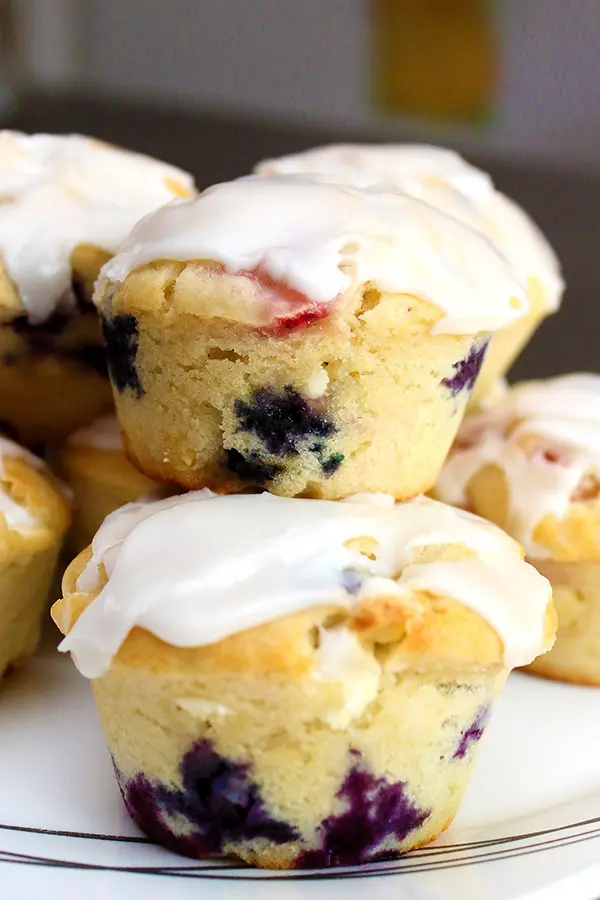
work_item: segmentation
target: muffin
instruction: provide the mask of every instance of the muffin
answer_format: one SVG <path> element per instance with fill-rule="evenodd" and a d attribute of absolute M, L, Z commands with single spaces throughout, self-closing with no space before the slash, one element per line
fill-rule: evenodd
<path fill-rule="evenodd" d="M 192 177 L 172 166 L 80 136 L 28 135 L 11 131 L 0 131 L 0 420 L 3 428 L 32 447 L 48 441 L 59 441 L 112 405 L 98 317 L 91 300 L 94 283 L 100 269 L 119 246 L 134 224 L 143 216 L 177 196 L 193 194 Z"/>
<path fill-rule="evenodd" d="M 558 261 L 551 247 L 536 225 L 519 206 L 495 189 L 490 176 L 469 164 L 453 151 L 426 145 L 348 145 L 318 147 L 299 154 L 261 162 L 255 170 L 262 174 L 319 173 L 335 180 L 363 187 L 383 183 L 389 184 L 433 205 L 459 220 L 481 231 L 495 242 L 508 261 L 520 271 L 527 287 L 529 306 L 528 313 L 494 335 L 471 397 L 471 409 L 482 402 L 499 377 L 504 375 L 545 317 L 559 308 L 564 286 Z"/>
<path fill-rule="evenodd" d="M 10 668 L 17 666 L 33 653 L 38 643 L 41 623 L 63 538 L 69 523 L 68 502 L 42 462 L 18 445 L 4 438 L 0 438 L 0 677 Z"/>
<path fill-rule="evenodd" d="M 73 433 L 59 449 L 53 462 L 56 470 L 72 491 L 72 525 L 67 538 L 67 548 L 70 553 L 70 559 L 90 544 L 105 517 L 119 507 L 139 499 L 158 489 L 157 484 L 135 468 L 124 454 L 118 423 L 115 414 L 108 414 L 95 420 L 92 424 Z"/>
<path fill-rule="evenodd" d="M 509 391 L 506 397 L 484 414 L 467 418 L 434 492 L 440 499 L 468 508 L 497 524 L 522 543 L 531 562 L 551 581 L 559 622 L 558 638 L 552 650 L 529 666 L 531 670 L 547 677 L 585 684 L 600 684 L 600 376 L 581 372 L 552 379 L 520 383 Z"/>
<path fill-rule="evenodd" d="M 147 476 L 193 489 L 208 487 L 224 493 L 265 486 L 278 495 L 338 499 L 361 491 L 384 492 L 403 500 L 431 488 L 449 449 L 486 350 L 489 334 L 524 315 L 529 305 L 517 275 L 484 237 L 426 204 L 398 192 L 353 189 L 309 178 L 251 176 L 209 188 L 198 199 L 171 204 L 141 222 L 102 272 L 94 297 L 102 317 L 117 412 L 129 456 Z"/>
<path fill-rule="evenodd" d="M 63 597 L 53 608 L 53 617 L 66 637 L 61 644 L 91 683 L 124 800 L 131 817 L 149 837 L 170 849 L 192 857 L 232 855 L 264 868 L 309 868 L 357 864 L 393 856 L 433 839 L 453 818 L 469 777 L 490 712 L 510 668 L 528 662 L 551 645 L 555 623 L 548 582 L 522 560 L 521 547 L 489 523 L 422 497 L 398 505 L 383 495 L 337 503 L 256 494 L 217 496 L 203 490 L 152 504 L 133 504 L 108 516 L 89 549 L 74 561 L 64 576 Z"/>

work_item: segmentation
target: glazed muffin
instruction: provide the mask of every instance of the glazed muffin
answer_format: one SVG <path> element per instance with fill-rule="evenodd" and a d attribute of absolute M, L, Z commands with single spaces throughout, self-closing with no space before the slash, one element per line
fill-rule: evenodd
<path fill-rule="evenodd" d="M 279 497 L 267 494 L 217 496 L 203 490 L 153 504 L 131 504 L 108 517 L 88 549 L 70 566 L 52 616 L 67 636 L 61 645 L 91 682 L 124 801 L 133 820 L 154 840 L 187 856 L 234 855 L 260 867 L 307 868 L 357 864 L 393 856 L 433 839 L 452 820 L 470 775 L 490 711 L 510 668 L 530 661 L 552 644 L 555 621 L 548 582 L 522 560 L 521 547 L 489 523 L 422 497 L 394 506 L 393 498 L 380 496 L 339 503 Z"/>
<path fill-rule="evenodd" d="M 525 315 L 528 303 L 517 276 L 485 238 L 428 205 L 397 192 L 352 189 L 306 178 L 252 176 L 207 189 L 198 199 L 171 204 L 139 224 L 99 278 L 94 299 L 102 315 L 115 401 L 128 455 L 147 476 L 193 489 L 205 486 L 225 493 L 264 486 L 279 495 L 337 499 L 362 491 L 383 491 L 403 500 L 431 488 L 454 437 L 485 352 L 490 333 Z"/>
<path fill-rule="evenodd" d="M 466 419 L 451 455 L 438 482 L 435 493 L 440 499 L 468 508 L 499 525 L 523 544 L 530 560 L 551 581 L 559 622 L 558 638 L 551 652 L 534 662 L 530 669 L 545 676 L 579 683 L 600 684 L 600 376 L 585 373 L 567 375 L 544 381 L 523 382 L 510 390 L 506 397 L 484 414 Z"/>
<path fill-rule="evenodd" d="M 0 421 L 4 429 L 31 446 L 62 439 L 112 405 L 99 322 L 91 300 L 94 282 L 102 265 L 114 254 L 134 224 L 143 216 L 177 196 L 191 196 L 194 188 L 191 177 L 172 166 L 80 136 L 28 135 L 10 131 L 0 131 Z"/>
<path fill-rule="evenodd" d="M 38 643 L 41 624 L 60 549 L 69 521 L 68 504 L 61 491 L 42 462 L 18 445 L 4 438 L 0 438 L 0 677 L 10 668 L 20 664 L 33 653 Z"/>
<path fill-rule="evenodd" d="M 452 150 L 426 145 L 348 145 L 318 147 L 302 153 L 260 163 L 255 170 L 262 174 L 319 173 L 335 180 L 363 187 L 383 183 L 389 184 L 433 205 L 459 220 L 481 231 L 496 244 L 509 261 L 521 272 L 527 287 L 529 306 L 527 314 L 496 333 L 491 342 L 471 397 L 470 408 L 476 407 L 493 387 L 498 377 L 504 375 L 545 317 L 559 308 L 564 286 L 558 261 L 550 245 L 530 217 L 515 203 L 495 189 L 490 176 L 469 164 Z"/>
<path fill-rule="evenodd" d="M 53 462 L 57 472 L 71 490 L 72 525 L 67 538 L 67 547 L 70 553 L 70 559 L 91 543 L 93 537 L 107 515 L 123 505 L 135 501 L 157 490 L 157 484 L 135 468 L 129 461 L 124 453 L 119 426 L 115 414 L 108 414 L 97 419 L 89 426 L 74 432 L 59 449 Z"/>

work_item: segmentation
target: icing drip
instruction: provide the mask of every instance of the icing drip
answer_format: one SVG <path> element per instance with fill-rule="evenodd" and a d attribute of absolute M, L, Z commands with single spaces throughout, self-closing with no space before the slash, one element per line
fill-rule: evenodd
<path fill-rule="evenodd" d="M 463 424 L 455 446 L 441 474 L 436 487 L 436 495 L 445 502 L 466 506 L 468 485 L 474 475 L 490 463 L 499 467 L 505 475 L 509 493 L 508 531 L 526 547 L 528 553 L 543 557 L 549 555 L 546 549 L 535 544 L 533 534 L 538 523 L 548 514 L 564 518 L 582 480 L 589 475 L 600 481 L 600 376 L 587 373 L 575 373 L 544 381 L 523 382 L 510 390 L 506 396 L 484 413 L 470 417 Z"/>
<path fill-rule="evenodd" d="M 424 145 L 348 145 L 317 147 L 302 153 L 262 162 L 255 168 L 259 174 L 320 174 L 340 183 L 349 183 L 359 187 L 388 184 L 437 207 L 462 222 L 479 229 L 495 241 L 508 260 L 527 278 L 534 278 L 543 285 L 545 309 L 555 311 L 559 308 L 564 286 L 557 258 L 547 240 L 537 226 L 519 206 L 495 189 L 490 176 L 469 164 L 456 153 L 448 149 Z"/>
<path fill-rule="evenodd" d="M 300 176 L 261 177 L 250 176 L 209 188 L 194 201 L 174 201 L 137 224 L 119 252 L 105 267 L 95 294 L 100 306 L 111 284 L 122 283 L 131 271 L 154 260 L 168 259 L 181 261 L 208 260 L 219 262 L 227 272 L 248 277 L 252 272 L 293 291 L 296 305 L 304 298 L 307 309 L 330 304 L 348 290 L 371 281 L 384 291 L 414 295 L 440 308 L 444 314 L 434 327 L 435 332 L 470 334 L 499 329 L 528 313 L 528 303 L 521 278 L 485 236 L 427 204 L 398 191 L 355 188 Z M 273 320 L 282 314 L 275 291 L 256 288 L 256 304 L 265 303 Z M 246 321 L 248 311 L 240 300 L 239 319 Z M 303 311 L 295 306 L 295 316 Z"/>
<path fill-rule="evenodd" d="M 30 135 L 5 130 L 0 132 L 0 254 L 9 276 L 16 285 L 30 321 L 34 324 L 41 323 L 59 310 L 69 310 L 74 304 L 71 288 L 71 254 L 78 245 L 90 244 L 112 254 L 116 251 L 134 224 L 141 218 L 172 199 L 176 193 L 189 195 L 193 193 L 193 180 L 188 174 L 170 165 L 78 135 L 63 136 L 42 134 Z"/>
<path fill-rule="evenodd" d="M 423 497 L 391 506 L 360 500 L 350 503 L 281 498 L 269 494 L 217 496 L 203 490 L 148 504 L 131 504 L 108 516 L 92 543 L 93 556 L 80 577 L 77 590 L 92 591 L 100 589 L 99 566 L 104 566 L 108 581 L 60 645 L 61 651 L 71 651 L 82 674 L 94 678 L 103 675 L 131 629 L 139 625 L 174 646 L 204 646 L 277 618 L 323 603 L 349 608 L 371 593 L 404 594 L 415 589 L 449 596 L 479 612 L 501 636 L 507 668 L 527 663 L 544 649 L 544 618 L 550 595 L 548 582 L 521 558 L 520 546 L 496 527 L 469 514 Z M 415 559 L 424 546 L 462 543 L 476 555 L 458 562 L 419 564 Z M 376 542 L 375 560 L 364 556 L 347 542 L 366 536 Z M 358 573 L 360 588 L 347 583 L 350 571 Z"/>

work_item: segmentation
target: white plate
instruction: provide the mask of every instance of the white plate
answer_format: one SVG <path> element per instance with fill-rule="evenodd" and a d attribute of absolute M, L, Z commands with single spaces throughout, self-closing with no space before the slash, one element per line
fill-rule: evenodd
<path fill-rule="evenodd" d="M 200 864 L 174 855 L 147 842 L 128 820 L 121 802 L 87 683 L 76 672 L 68 659 L 58 656 L 49 643 L 25 670 L 7 679 L 0 689 L 0 897 L 5 900 L 82 898 L 86 900 L 165 900 L 264 900 L 355 900 L 389 898 L 402 900 L 597 900 L 600 891 L 600 690 L 559 685 L 521 675 L 512 675 L 483 745 L 478 768 L 458 818 L 441 840 L 394 862 L 316 873 L 267 873 L 233 864 Z"/>

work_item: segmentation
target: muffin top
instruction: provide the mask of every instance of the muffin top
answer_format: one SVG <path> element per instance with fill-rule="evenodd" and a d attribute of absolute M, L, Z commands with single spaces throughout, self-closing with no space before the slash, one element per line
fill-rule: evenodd
<path fill-rule="evenodd" d="M 58 311 L 67 311 L 75 304 L 71 288 L 72 256 L 76 248 L 90 246 L 110 255 L 114 253 L 137 220 L 177 196 L 192 196 L 194 189 L 192 177 L 179 169 L 145 156 L 120 149 L 90 138 L 77 135 L 30 135 L 6 130 L 0 132 L 0 252 L 3 278 L 0 287 L 0 318 L 5 319 L 25 314 L 33 324 L 42 322 Z"/>
<path fill-rule="evenodd" d="M 129 504 L 108 517 L 98 531 L 84 567 L 79 565 L 77 579 L 52 612 L 66 636 L 60 650 L 71 651 L 81 672 L 90 678 L 103 675 L 136 625 L 173 647 L 188 648 L 219 644 L 234 635 L 242 638 L 270 622 L 280 634 L 271 644 L 284 651 L 286 623 L 302 612 L 326 606 L 329 618 L 339 613 L 353 618 L 353 628 L 385 642 L 410 615 L 419 621 L 417 649 L 421 654 L 432 640 L 425 637 L 433 619 L 446 611 L 436 607 L 436 598 L 450 598 L 458 608 L 472 610 L 501 647 L 498 664 L 509 668 L 529 662 L 552 643 L 549 583 L 523 560 L 520 546 L 496 527 L 469 514 L 423 497 L 397 504 L 385 495 L 360 496 L 341 502 L 282 498 L 268 494 L 217 496 L 206 490 L 151 503 Z M 447 616 L 443 628 L 436 626 L 442 655 L 445 644 L 461 637 L 450 635 L 452 618 Z M 477 647 L 467 648 L 472 661 L 477 661 Z"/>
<path fill-rule="evenodd" d="M 72 446 L 87 446 L 103 450 L 112 450 L 123 451 L 123 446 L 121 432 L 117 418 L 115 414 L 110 413 L 97 418 L 91 424 L 76 431 L 69 435 L 67 443 Z"/>
<path fill-rule="evenodd" d="M 43 544 L 66 531 L 70 518 L 67 500 L 58 482 L 53 478 L 44 462 L 18 444 L 4 437 L 0 437 L 0 547 L 3 552 L 9 547 L 16 547 L 20 538 L 32 539 Z"/>
<path fill-rule="evenodd" d="M 515 386 L 488 411 L 465 419 L 453 449 L 436 486 L 436 495 L 444 501 L 471 508 L 496 522 L 521 542 L 530 556 L 564 559 L 600 559 L 600 376 L 589 373 L 574 373 L 552 379 L 524 382 Z"/>
<path fill-rule="evenodd" d="M 321 174 L 337 182 L 363 187 L 387 184 L 433 205 L 459 220 L 482 231 L 496 243 L 504 255 L 520 272 L 525 281 L 533 279 L 543 287 L 541 302 L 545 311 L 556 311 L 560 305 L 564 286 L 557 257 L 545 237 L 524 210 L 497 190 L 488 174 L 467 163 L 459 154 L 447 149 L 433 146 L 410 144 L 384 144 L 364 145 L 342 144 L 314 148 L 302 153 L 265 161 L 257 165 L 255 171 L 264 175 Z"/>
<path fill-rule="evenodd" d="M 214 277 L 215 270 L 238 277 L 230 317 L 264 324 L 286 316 L 297 317 L 310 310 L 334 308 L 335 302 L 364 286 L 392 293 L 411 295 L 440 309 L 433 331 L 468 335 L 501 328 L 528 313 L 528 302 L 520 275 L 484 235 L 408 194 L 388 189 L 362 189 L 330 183 L 315 176 L 251 176 L 211 187 L 194 200 L 173 202 L 137 224 L 117 255 L 103 269 L 94 300 L 106 312 L 115 295 L 115 286 L 120 286 L 135 269 L 163 260 L 200 263 Z"/>

